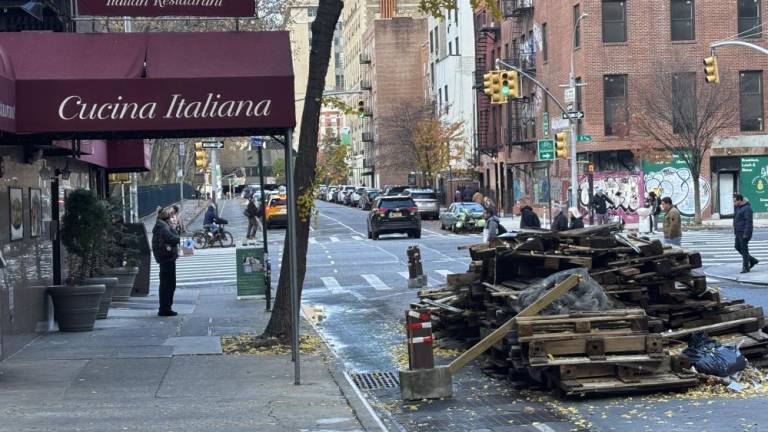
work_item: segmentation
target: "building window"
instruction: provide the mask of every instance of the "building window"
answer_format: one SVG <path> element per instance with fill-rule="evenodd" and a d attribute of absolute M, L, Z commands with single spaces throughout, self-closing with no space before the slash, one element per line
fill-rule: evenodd
<path fill-rule="evenodd" d="M 671 38 L 673 41 L 682 40 L 695 40 L 695 29 L 694 0 L 671 0 Z"/>
<path fill-rule="evenodd" d="M 745 71 L 740 73 L 740 96 L 739 100 L 740 106 L 740 131 L 763 131 L 763 102 L 762 79 L 762 71 Z"/>
<path fill-rule="evenodd" d="M 434 31 L 430 31 L 429 37 L 430 41 L 430 52 L 434 53 L 435 52 L 434 47 Z"/>
<path fill-rule="evenodd" d="M 454 10 L 454 21 L 457 26 L 458 24 L 458 8 Z"/>
<path fill-rule="evenodd" d="M 435 83 L 435 65 L 433 61 L 431 64 L 430 62 L 430 74 L 431 84 L 434 89 Z"/>
<path fill-rule="evenodd" d="M 628 118 L 627 101 L 627 75 L 606 75 L 604 78 L 604 132 L 606 136 L 617 135 L 617 127 L 621 127 L 622 123 L 625 126 Z"/>
<path fill-rule="evenodd" d="M 688 73 L 678 73 L 672 75 L 672 88 L 673 98 L 676 102 L 673 112 L 673 133 L 678 134 L 691 134 L 695 126 L 696 118 L 696 96 L 695 92 L 696 86 L 696 76 L 694 72 Z"/>
<path fill-rule="evenodd" d="M 443 104 L 442 89 L 440 88 L 438 88 L 438 108 L 439 110 L 442 109 Z"/>
<path fill-rule="evenodd" d="M 315 17 L 317 13 L 317 6 L 309 6 L 307 9 L 307 16 L 310 17 Z"/>
<path fill-rule="evenodd" d="M 602 24 L 603 42 L 609 43 L 614 42 L 626 42 L 626 2 L 614 0 L 603 0 L 602 5 Z"/>
<path fill-rule="evenodd" d="M 445 105 L 445 109 L 446 113 L 448 111 L 449 101 L 448 87 L 446 84 L 444 87 L 444 95 Z"/>
<path fill-rule="evenodd" d="M 453 44 L 452 42 L 448 42 L 448 49 L 449 55 L 453 55 Z"/>
<path fill-rule="evenodd" d="M 574 28 L 573 49 L 580 47 L 580 27 L 577 23 L 579 18 L 581 14 L 580 9 L 580 5 L 576 4 L 573 8 L 573 24 Z"/>
<path fill-rule="evenodd" d="M 439 52 L 439 35 L 438 30 L 439 29 L 435 28 L 434 35 L 434 42 L 435 54 L 438 54 Z"/>
<path fill-rule="evenodd" d="M 543 24 L 542 25 L 542 30 L 541 34 L 542 40 L 542 58 L 544 62 L 548 61 L 547 29 L 547 24 L 545 23 Z"/>
<path fill-rule="evenodd" d="M 762 37 L 761 24 L 761 15 L 760 0 L 738 0 L 738 32 L 741 37 L 758 38 Z"/>
<path fill-rule="evenodd" d="M 455 53 L 457 56 L 460 55 L 459 48 L 459 38 L 458 35 L 455 39 L 454 46 L 455 44 Z"/>
<path fill-rule="evenodd" d="M 335 78 L 336 89 L 339 90 L 343 90 L 344 88 L 344 79 L 343 75 L 336 75 Z"/>

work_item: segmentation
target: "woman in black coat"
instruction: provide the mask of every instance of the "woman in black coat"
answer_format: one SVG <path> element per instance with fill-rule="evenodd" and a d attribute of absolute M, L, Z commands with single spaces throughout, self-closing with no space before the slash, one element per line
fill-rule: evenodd
<path fill-rule="evenodd" d="M 159 211 L 155 227 L 153 228 L 152 245 L 152 249 L 155 259 L 159 265 L 159 277 L 160 281 L 159 290 L 159 307 L 158 316 L 176 316 L 178 313 L 172 310 L 173 301 L 176 285 L 176 269 L 175 262 L 178 258 L 178 246 L 180 242 L 180 238 L 177 232 L 170 226 L 169 222 L 171 215 L 171 210 L 167 209 Z"/>
<path fill-rule="evenodd" d="M 583 217 L 580 211 L 576 207 L 572 207 L 569 209 L 570 217 L 569 229 L 573 229 L 584 228 Z"/>

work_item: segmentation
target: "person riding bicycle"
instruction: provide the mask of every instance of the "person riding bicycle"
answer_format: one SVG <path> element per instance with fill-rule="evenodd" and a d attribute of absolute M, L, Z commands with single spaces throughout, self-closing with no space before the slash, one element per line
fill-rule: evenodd
<path fill-rule="evenodd" d="M 219 228 L 218 224 L 227 223 L 224 219 L 219 218 L 217 215 L 215 204 L 211 203 L 208 207 L 204 216 L 203 228 L 209 236 L 213 237 L 213 232 L 217 231 Z"/>

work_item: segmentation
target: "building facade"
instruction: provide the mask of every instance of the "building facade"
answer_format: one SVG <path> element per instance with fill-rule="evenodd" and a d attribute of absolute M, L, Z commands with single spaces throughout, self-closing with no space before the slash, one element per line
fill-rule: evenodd
<path fill-rule="evenodd" d="M 759 44 L 765 36 L 760 23 L 768 5 L 764 0 L 715 3 L 684 0 L 638 3 L 608 0 L 582 0 L 563 3 L 523 0 L 502 0 L 500 5 L 505 18 L 495 22 L 485 10 L 476 13 L 476 88 L 482 88 L 481 73 L 490 69 L 495 58 L 508 58 L 531 74 L 560 100 L 566 97 L 561 86 L 568 83 L 572 63 L 577 85 L 571 109 L 584 112 L 584 119 L 577 123 L 577 134 L 589 137 L 577 144 L 579 167 L 579 203 L 585 206 L 593 189 L 601 186 L 616 203 L 617 211 L 632 221 L 649 190 L 671 197 L 684 215 L 693 216 L 693 183 L 688 169 L 679 157 L 652 149 L 655 144 L 634 125 L 632 113 L 652 79 L 664 73 L 689 80 L 691 86 L 715 85 L 704 82 L 702 59 L 710 54 L 710 43 L 739 35 L 745 40 Z M 537 88 L 523 78 L 523 99 L 491 108 L 482 92 L 478 91 L 478 175 L 489 194 L 495 195 L 503 208 L 510 211 L 518 200 L 525 199 L 545 211 L 551 201 L 567 201 L 570 185 L 569 161 L 537 162 L 536 143 L 570 127 L 558 108 Z M 724 47 L 716 50 L 722 86 L 734 86 L 733 110 L 740 112 L 738 121 L 713 142 L 711 151 L 703 158 L 700 191 L 703 217 L 727 217 L 733 213 L 731 194 L 738 190 L 750 197 L 757 212 L 768 212 L 768 195 L 764 195 L 768 172 L 765 126 L 764 71 L 768 65 L 768 56 L 744 48 Z M 589 162 L 595 169 L 591 176 L 585 172 Z"/>
<path fill-rule="evenodd" d="M 475 99 L 472 87 L 474 83 L 475 55 L 473 10 L 469 2 L 457 2 L 457 9 L 443 9 L 443 18 L 428 17 L 427 27 L 429 31 L 425 69 L 428 91 L 427 98 L 434 102 L 438 111 L 447 123 L 462 123 L 462 139 L 453 146 L 457 151 L 449 169 L 440 175 L 435 186 L 442 191 L 444 196 L 452 197 L 458 184 L 465 182 L 465 173 L 473 167 L 475 148 L 475 120 L 474 111 Z"/>

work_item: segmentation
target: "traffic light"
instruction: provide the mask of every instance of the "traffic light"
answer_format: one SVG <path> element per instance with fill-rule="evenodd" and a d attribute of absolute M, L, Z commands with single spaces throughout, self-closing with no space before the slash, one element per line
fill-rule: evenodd
<path fill-rule="evenodd" d="M 708 83 L 719 83 L 719 73 L 716 56 L 711 56 L 704 58 L 703 63 L 704 63 L 705 81 Z"/>
<path fill-rule="evenodd" d="M 502 88 L 501 92 L 504 97 L 520 98 L 519 80 L 519 76 L 517 71 L 511 70 L 509 71 L 500 71 L 500 79 Z"/>
<path fill-rule="evenodd" d="M 363 100 L 359 100 L 357 104 L 357 110 L 358 116 L 361 120 L 362 119 L 364 118 L 366 113 L 365 106 L 365 101 Z"/>
<path fill-rule="evenodd" d="M 493 95 L 492 94 L 492 83 L 494 75 L 493 71 L 489 72 L 488 72 L 483 75 L 483 85 L 484 93 L 489 96 Z"/>
<path fill-rule="evenodd" d="M 566 132 L 560 132 L 555 135 L 555 153 L 557 159 L 568 159 L 569 156 L 567 139 L 568 135 Z"/>
<path fill-rule="evenodd" d="M 503 104 L 507 102 L 507 97 L 503 93 L 501 78 L 502 71 L 492 71 L 491 88 L 491 93 L 490 95 L 492 104 Z"/>
<path fill-rule="evenodd" d="M 202 142 L 195 142 L 195 168 L 206 168 L 208 164 L 207 152 L 202 146 Z"/>

